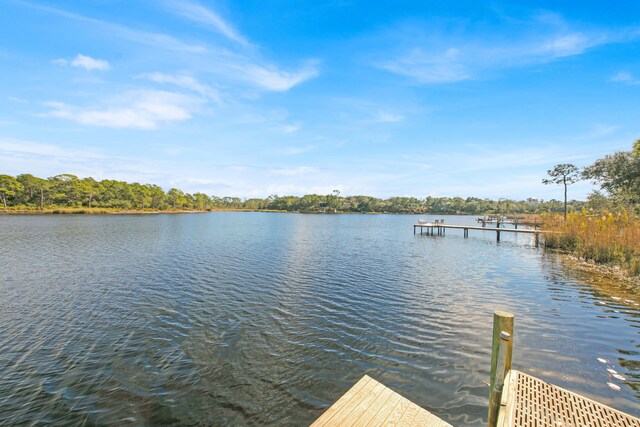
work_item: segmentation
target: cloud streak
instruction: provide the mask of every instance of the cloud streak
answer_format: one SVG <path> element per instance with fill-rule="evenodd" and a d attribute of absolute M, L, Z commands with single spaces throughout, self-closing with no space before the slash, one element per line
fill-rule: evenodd
<path fill-rule="evenodd" d="M 391 123 L 400 122 L 404 120 L 404 116 L 387 111 L 383 110 L 379 110 L 376 115 L 375 120 L 376 122 L 381 123 Z"/>
<path fill-rule="evenodd" d="M 246 80 L 264 89 L 272 91 L 287 91 L 305 81 L 313 78 L 318 75 L 318 71 L 314 63 L 310 63 L 296 71 L 292 72 L 279 70 L 272 66 L 263 66 L 252 64 L 238 64 L 233 66 L 240 74 Z"/>
<path fill-rule="evenodd" d="M 517 21 L 509 23 L 508 31 L 490 34 L 480 25 L 471 24 L 461 27 L 455 22 L 450 22 L 437 24 L 428 22 L 402 26 L 385 33 L 383 40 L 391 47 L 385 50 L 385 59 L 374 60 L 373 64 L 379 68 L 411 79 L 422 84 L 452 83 L 477 78 L 494 70 L 547 63 L 567 57 L 579 55 L 599 46 L 633 40 L 639 37 L 638 31 L 624 30 L 613 32 L 578 28 L 567 23 L 561 16 L 547 12 L 535 16 L 527 21 Z"/>
<path fill-rule="evenodd" d="M 102 30 L 111 37 L 116 37 L 118 38 L 164 50 L 185 52 L 195 54 L 202 54 L 207 52 L 207 49 L 202 45 L 186 43 L 178 39 L 166 34 L 137 30 L 128 27 L 70 12 L 56 8 L 23 1 L 16 2 L 26 7 L 60 17 L 90 25 L 91 28 L 96 28 Z"/>
<path fill-rule="evenodd" d="M 79 54 L 72 60 L 62 59 L 57 59 L 52 61 L 54 64 L 62 66 L 69 66 L 77 68 L 81 68 L 90 71 L 106 71 L 110 69 L 110 65 L 107 60 L 96 59 L 85 55 Z"/>
<path fill-rule="evenodd" d="M 192 76 L 185 74 L 173 74 L 157 72 L 152 73 L 145 73 L 138 77 L 157 83 L 174 85 L 197 93 L 210 99 L 214 100 L 219 103 L 221 100 L 219 91 L 217 89 L 202 83 Z"/>
<path fill-rule="evenodd" d="M 631 73 L 625 71 L 621 71 L 615 75 L 610 79 L 611 82 L 627 84 L 628 85 L 640 85 L 640 79 L 635 78 Z"/>
<path fill-rule="evenodd" d="M 170 35 L 156 32 L 143 31 L 51 7 L 24 2 L 18 4 L 81 23 L 88 24 L 110 38 L 115 37 L 141 45 L 150 46 L 157 49 L 179 52 L 188 58 L 193 54 L 200 67 L 210 73 L 235 83 L 244 83 L 266 91 L 282 92 L 287 91 L 298 85 L 319 75 L 317 61 L 308 61 L 296 70 L 284 70 L 261 57 L 256 49 L 228 23 L 221 18 L 214 12 L 197 3 L 178 0 L 170 0 L 165 3 L 173 11 L 192 20 L 207 23 L 228 39 L 234 41 L 236 45 L 228 48 L 217 46 L 209 46 L 204 43 L 185 42 Z M 170 83 L 189 89 L 198 91 L 205 96 L 212 97 L 214 91 L 208 89 L 208 94 L 203 94 L 204 84 L 195 90 L 197 82 L 183 75 L 170 78 L 168 74 L 161 76 L 154 73 L 147 76 L 161 83 Z M 87 69 L 108 69 L 109 63 L 79 54 L 74 60 L 56 59 L 55 64 L 81 67 Z"/>
<path fill-rule="evenodd" d="M 248 41 L 229 23 L 224 20 L 215 12 L 195 2 L 178 0 L 171 0 L 164 3 L 168 9 L 192 21 L 198 22 L 206 25 L 210 28 L 229 39 L 242 45 L 249 45 Z"/>
<path fill-rule="evenodd" d="M 200 103 L 199 99 L 181 94 L 171 92 L 152 90 L 135 90 L 123 94 L 106 102 L 104 106 L 84 108 L 60 102 L 47 102 L 45 105 L 51 109 L 41 116 L 70 120 L 86 126 L 137 129 L 155 129 L 159 126 L 166 123 L 183 121 L 191 118 L 193 109 Z"/>
<path fill-rule="evenodd" d="M 292 167 L 272 169 L 270 173 L 274 175 L 281 176 L 289 177 L 305 175 L 314 174 L 319 172 L 319 168 L 313 167 L 302 166 L 300 167 Z"/>

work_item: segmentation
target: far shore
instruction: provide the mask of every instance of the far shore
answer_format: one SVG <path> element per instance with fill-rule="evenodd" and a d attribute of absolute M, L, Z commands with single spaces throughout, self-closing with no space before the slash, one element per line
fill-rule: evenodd
<path fill-rule="evenodd" d="M 229 208 L 213 208 L 205 210 L 195 210 L 191 209 L 187 210 L 125 210 L 110 208 L 47 208 L 43 210 L 23 209 L 14 209 L 0 210 L 0 214 L 11 215 L 71 215 L 75 214 L 86 215 L 135 215 L 158 214 L 178 214 L 201 213 L 224 212 L 256 212 L 279 213 L 292 213 L 318 215 L 365 214 L 375 215 L 379 214 L 404 215 L 442 215 L 465 216 L 475 216 L 470 214 L 460 213 L 447 213 L 449 214 L 420 212 L 413 213 L 377 212 L 333 212 L 311 211 L 291 211 L 285 210 L 263 209 Z"/>
<path fill-rule="evenodd" d="M 187 214 L 200 213 L 223 212 L 284 212 L 286 211 L 266 210 L 238 209 L 230 208 L 224 208 L 204 210 L 134 210 L 95 208 L 48 208 L 43 210 L 15 209 L 0 210 L 0 214 L 11 215 L 145 215 L 168 214 Z"/>
<path fill-rule="evenodd" d="M 335 212 L 317 211 L 294 211 L 288 210 L 266 209 L 232 208 L 212 208 L 203 210 L 191 209 L 179 210 L 181 209 L 169 210 L 147 210 L 104 208 L 92 208 L 83 207 L 79 208 L 46 208 L 42 210 L 36 209 L 16 209 L 12 208 L 4 209 L 0 209 L 0 215 L 109 215 L 146 215 L 169 214 L 183 214 L 202 213 L 225 212 L 255 212 L 278 213 L 304 214 L 315 215 L 379 215 L 383 214 L 392 215 L 420 215 L 439 216 L 443 215 L 448 216 L 467 216 L 482 217 L 496 214 L 492 213 L 482 214 L 456 213 L 410 212 L 390 212 L 370 211 L 362 212 L 340 211 Z M 517 217 L 530 220 L 534 217 L 539 219 L 539 216 L 534 214 L 510 214 L 511 217 Z"/>

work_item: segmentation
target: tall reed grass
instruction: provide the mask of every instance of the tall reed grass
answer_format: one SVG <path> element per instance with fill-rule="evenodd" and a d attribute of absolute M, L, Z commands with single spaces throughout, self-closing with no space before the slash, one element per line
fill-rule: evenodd
<path fill-rule="evenodd" d="M 627 271 L 631 276 L 640 276 L 640 217 L 631 212 L 623 212 L 615 213 L 607 212 L 597 215 L 590 215 L 584 212 L 568 214 L 566 222 L 560 215 L 545 217 L 543 229 L 550 232 L 545 235 L 545 246 L 558 249 L 565 250 L 583 259 L 592 261 L 596 263 L 620 267 Z"/>

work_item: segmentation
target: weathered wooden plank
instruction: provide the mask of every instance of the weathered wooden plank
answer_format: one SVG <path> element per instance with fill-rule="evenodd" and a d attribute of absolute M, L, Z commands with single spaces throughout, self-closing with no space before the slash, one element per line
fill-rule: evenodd
<path fill-rule="evenodd" d="M 385 387 L 385 388 L 380 394 L 372 403 L 370 407 L 363 413 L 360 416 L 352 425 L 354 426 L 363 427 L 367 426 L 380 411 L 388 404 L 388 400 L 394 395 L 398 395 L 390 389 Z"/>
<path fill-rule="evenodd" d="M 387 420 L 392 413 L 393 413 L 400 403 L 402 396 L 392 391 L 392 394 L 389 398 L 385 404 L 371 419 L 367 425 L 370 426 L 374 426 L 387 425 Z"/>
<path fill-rule="evenodd" d="M 411 425 L 417 427 L 431 427 L 437 424 L 441 420 L 434 415 L 422 408 L 419 408 L 418 412 L 416 416 Z"/>
<path fill-rule="evenodd" d="M 413 421 L 421 408 L 411 402 L 411 403 L 404 413 L 403 415 L 396 425 L 403 427 L 408 427 L 412 425 Z"/>
<path fill-rule="evenodd" d="M 319 418 L 311 425 L 315 427 L 324 426 L 410 426 L 417 425 L 429 427 L 442 427 L 450 426 L 434 415 L 368 376 L 364 377 L 350 389 Z"/>
<path fill-rule="evenodd" d="M 393 409 L 389 412 L 387 418 L 382 421 L 381 425 L 389 426 L 393 426 L 400 425 L 400 421 L 407 410 L 412 406 L 417 406 L 401 395 L 396 395 L 400 397 L 397 403 Z"/>
<path fill-rule="evenodd" d="M 414 419 L 411 424 L 411 427 L 423 427 L 426 423 L 426 422 L 430 417 L 431 414 L 421 408 L 419 408 L 415 418 Z"/>
<path fill-rule="evenodd" d="M 361 392 L 366 389 L 369 384 L 373 387 L 375 380 L 370 377 L 365 375 L 350 389 L 318 418 L 311 426 L 316 427 L 325 426 L 335 414 L 339 412 L 344 406 L 347 403 Z"/>
<path fill-rule="evenodd" d="M 342 406 L 330 420 L 324 426 L 339 426 L 340 424 L 349 414 L 366 396 L 370 394 L 371 390 L 379 384 L 376 380 L 370 379 L 370 381 L 353 396 L 346 404 Z"/>
<path fill-rule="evenodd" d="M 347 404 L 343 409 L 344 412 L 350 411 L 345 417 L 341 417 L 340 424 L 350 426 L 354 424 L 362 414 L 370 408 L 372 404 L 377 398 L 386 388 L 385 386 L 380 383 L 376 382 L 376 384 L 361 401 Z"/>

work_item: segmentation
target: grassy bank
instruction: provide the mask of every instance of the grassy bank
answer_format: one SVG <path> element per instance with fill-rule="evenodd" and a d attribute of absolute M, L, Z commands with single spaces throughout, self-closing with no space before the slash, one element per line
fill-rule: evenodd
<path fill-rule="evenodd" d="M 621 268 L 629 275 L 637 279 L 640 274 L 640 217 L 628 212 L 614 213 L 606 213 L 598 215 L 588 215 L 584 212 L 569 214 L 566 221 L 559 215 L 545 218 L 543 230 L 553 232 L 545 235 L 546 247 L 563 250 L 581 259 L 609 266 L 616 266 Z"/>

